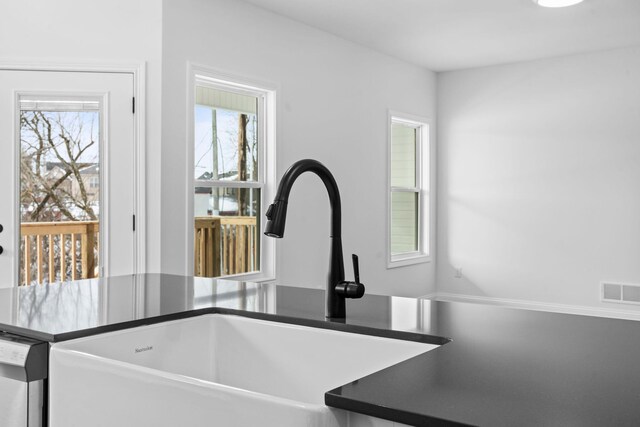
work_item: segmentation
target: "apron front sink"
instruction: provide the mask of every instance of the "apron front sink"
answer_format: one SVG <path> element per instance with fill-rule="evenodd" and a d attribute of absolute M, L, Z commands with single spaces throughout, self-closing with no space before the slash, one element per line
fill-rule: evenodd
<path fill-rule="evenodd" d="M 348 426 L 347 412 L 324 406 L 324 392 L 435 348 L 436 345 L 219 314 L 211 314 L 202 316 L 135 328 L 53 344 L 50 357 L 50 427 L 135 425 L 172 426 L 180 425 L 199 426 Z"/>

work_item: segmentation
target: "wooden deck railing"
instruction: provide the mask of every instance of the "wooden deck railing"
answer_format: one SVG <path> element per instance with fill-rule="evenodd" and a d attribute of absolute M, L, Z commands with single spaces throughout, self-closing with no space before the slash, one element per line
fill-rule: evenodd
<path fill-rule="evenodd" d="M 212 277 L 256 271 L 258 267 L 256 217 L 238 216 L 205 216 L 207 217 L 195 217 L 194 251 L 195 269 L 195 276 L 204 277 Z"/>
<path fill-rule="evenodd" d="M 21 248 L 22 256 L 20 260 L 20 284 L 26 284 L 62 281 L 97 277 L 99 230 L 99 221 L 70 222 L 38 222 L 21 224 Z"/>

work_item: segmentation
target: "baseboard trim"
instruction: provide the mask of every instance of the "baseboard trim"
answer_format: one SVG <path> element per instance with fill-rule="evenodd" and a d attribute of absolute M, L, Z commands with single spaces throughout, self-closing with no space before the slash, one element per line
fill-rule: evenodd
<path fill-rule="evenodd" d="M 640 320 L 640 311 L 636 311 L 573 305 L 563 304 L 547 303 L 532 301 L 500 298 L 480 296 L 474 296 L 440 292 L 436 292 L 420 297 L 426 299 L 433 299 L 441 301 L 463 302 L 478 303 L 513 308 L 569 314 L 632 320 Z"/>

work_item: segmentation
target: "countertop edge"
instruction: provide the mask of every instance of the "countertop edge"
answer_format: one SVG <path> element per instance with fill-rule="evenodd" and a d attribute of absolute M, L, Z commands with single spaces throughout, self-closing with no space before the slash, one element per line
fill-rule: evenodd
<path fill-rule="evenodd" d="M 217 307 L 206 308 L 191 310 L 129 321 L 70 332 L 53 334 L 7 325 L 3 325 L 3 330 L 30 338 L 55 343 L 105 333 L 193 317 L 209 314 L 219 314 L 234 315 L 263 320 L 309 327 L 333 330 L 364 335 L 418 342 L 437 345 L 443 345 L 451 341 L 449 337 L 411 332 L 385 329 L 345 323 L 335 321 L 311 319 L 298 317 Z"/>
<path fill-rule="evenodd" d="M 341 387 L 339 387 L 325 393 L 325 404 L 332 407 L 363 414 L 391 421 L 414 426 L 442 427 L 459 426 L 469 426 L 471 425 L 458 422 L 402 410 L 384 406 L 377 405 L 344 397 L 333 393 Z"/>

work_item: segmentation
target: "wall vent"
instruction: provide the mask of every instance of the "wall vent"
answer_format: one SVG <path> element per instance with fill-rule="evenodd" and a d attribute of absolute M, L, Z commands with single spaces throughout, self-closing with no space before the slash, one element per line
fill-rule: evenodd
<path fill-rule="evenodd" d="M 601 300 L 605 302 L 611 302 L 631 304 L 640 304 L 640 285 L 636 285 L 617 283 L 611 283 L 603 282 L 601 285 Z"/>

